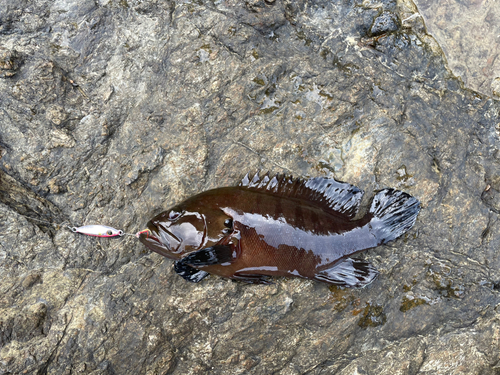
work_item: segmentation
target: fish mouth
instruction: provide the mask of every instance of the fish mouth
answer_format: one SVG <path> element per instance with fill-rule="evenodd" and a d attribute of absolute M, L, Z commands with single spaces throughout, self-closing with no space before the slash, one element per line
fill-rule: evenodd
<path fill-rule="evenodd" d="M 179 248 L 180 242 L 171 232 L 167 230 L 161 225 L 158 226 L 150 221 L 147 226 L 149 228 L 138 233 L 138 237 L 141 242 L 149 249 L 159 254 L 172 259 L 176 259 L 179 257 L 175 255 L 177 249 Z"/>

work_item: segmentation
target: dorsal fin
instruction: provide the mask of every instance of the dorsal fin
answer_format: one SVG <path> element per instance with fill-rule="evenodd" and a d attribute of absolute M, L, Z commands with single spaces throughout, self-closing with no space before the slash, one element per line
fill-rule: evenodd
<path fill-rule="evenodd" d="M 317 177 L 305 180 L 282 174 L 277 174 L 270 179 L 268 172 L 261 178 L 258 171 L 251 179 L 248 173 L 241 181 L 238 186 L 267 192 L 275 194 L 279 196 L 294 198 L 305 199 L 325 210 L 329 210 L 347 216 L 350 220 L 356 215 L 364 192 L 355 186 L 326 177 Z"/>

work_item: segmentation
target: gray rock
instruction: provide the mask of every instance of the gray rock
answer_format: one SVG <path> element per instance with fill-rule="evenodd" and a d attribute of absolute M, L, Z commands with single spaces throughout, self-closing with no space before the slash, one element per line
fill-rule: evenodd
<path fill-rule="evenodd" d="M 500 67 L 500 7 L 494 2 L 478 0 L 466 1 L 445 0 L 441 1 L 423 0 L 414 0 L 419 12 L 418 17 L 423 17 L 429 32 L 435 38 L 442 48 L 446 58 L 448 66 L 456 76 L 460 77 L 467 87 L 487 95 L 499 95 Z"/>
<path fill-rule="evenodd" d="M 500 262 L 499 207 L 500 175 L 499 102 L 466 89 L 445 67 L 443 53 L 426 31 L 412 4 L 402 1 L 310 2 L 298 1 L 194 2 L 128 1 L 26 1 L 1 1 L 0 42 L 0 373 L 89 374 L 245 374 L 461 373 L 494 374 L 498 369 Z M 135 234 L 155 214 L 193 194 L 211 188 L 237 183 L 245 171 L 259 169 L 305 176 L 331 175 L 361 187 L 369 196 L 382 187 L 400 188 L 421 199 L 423 208 L 414 228 L 405 237 L 362 254 L 382 272 L 367 289 L 336 289 L 308 280 L 278 279 L 271 286 L 247 285 L 212 276 L 194 285 L 175 275 L 170 260 L 148 252 L 132 235 L 106 240 L 71 233 L 65 225 L 106 224 Z M 402 27 L 384 26 L 374 37 L 373 28 L 381 14 L 394 15 Z"/>
<path fill-rule="evenodd" d="M 376 17 L 371 27 L 370 32 L 371 36 L 377 36 L 397 31 L 400 27 L 400 22 L 398 18 L 395 14 L 386 11 L 381 13 L 378 17 Z"/>

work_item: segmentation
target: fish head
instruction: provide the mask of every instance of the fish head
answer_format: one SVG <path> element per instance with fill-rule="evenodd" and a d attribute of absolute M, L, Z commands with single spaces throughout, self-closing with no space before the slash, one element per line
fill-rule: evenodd
<path fill-rule="evenodd" d="M 149 221 L 147 225 L 148 230 L 140 232 L 139 240 L 147 247 L 151 250 L 156 252 L 171 259 L 177 260 L 183 257 L 184 255 L 219 243 L 232 232 L 232 222 L 231 218 L 219 209 L 212 209 L 205 207 L 194 209 L 186 205 L 179 205 L 168 210 L 158 215 Z"/>

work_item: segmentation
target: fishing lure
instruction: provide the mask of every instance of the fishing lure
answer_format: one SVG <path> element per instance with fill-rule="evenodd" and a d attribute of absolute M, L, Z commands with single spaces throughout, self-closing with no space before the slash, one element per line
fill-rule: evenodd
<path fill-rule="evenodd" d="M 65 223 L 60 224 L 36 218 L 21 214 L 20 215 L 28 219 L 54 226 L 59 229 L 59 228 L 64 227 L 68 229 L 74 233 L 77 233 L 97 237 L 122 237 L 126 235 L 130 236 L 134 236 L 138 238 L 142 234 L 148 237 L 149 229 L 143 230 L 135 234 L 127 233 L 122 230 L 117 229 L 109 226 L 103 225 L 87 225 L 76 227 L 78 226 L 72 226 Z"/>
<path fill-rule="evenodd" d="M 74 227 L 70 227 L 71 232 L 97 237 L 114 237 L 126 235 L 122 230 L 119 230 L 108 226 L 102 225 L 84 225 L 86 226 Z"/>

